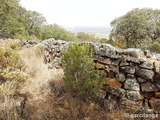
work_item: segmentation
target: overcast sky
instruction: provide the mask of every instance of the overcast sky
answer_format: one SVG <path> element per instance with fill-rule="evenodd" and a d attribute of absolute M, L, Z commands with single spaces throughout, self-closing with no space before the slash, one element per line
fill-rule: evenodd
<path fill-rule="evenodd" d="M 160 0 L 21 0 L 21 5 L 27 9 L 28 10 L 34 10 L 42 14 L 47 19 L 47 23 L 52 24 L 56 23 L 56 24 L 67 27 L 80 26 L 110 26 L 110 22 L 117 17 L 123 15 L 134 8 L 144 8 L 144 7 L 156 9 L 160 9 Z"/>

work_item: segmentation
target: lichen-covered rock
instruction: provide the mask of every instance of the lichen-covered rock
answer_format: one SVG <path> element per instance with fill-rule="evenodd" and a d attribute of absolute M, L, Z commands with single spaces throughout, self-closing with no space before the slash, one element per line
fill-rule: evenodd
<path fill-rule="evenodd" d="M 133 101 L 139 100 L 143 100 L 144 98 L 144 96 L 139 92 L 141 91 L 127 91 L 127 94 L 126 95 L 129 100 L 135 100 Z"/>
<path fill-rule="evenodd" d="M 120 73 L 116 74 L 116 77 L 118 81 L 123 82 L 124 82 L 126 78 L 125 79 L 125 74 L 123 73 Z"/>
<path fill-rule="evenodd" d="M 120 67 L 120 70 L 125 73 L 134 74 L 135 72 L 135 67 L 129 66 L 122 66 L 124 67 Z"/>
<path fill-rule="evenodd" d="M 109 65 L 110 72 L 111 71 L 115 73 L 119 73 L 119 67 L 117 66 Z"/>
<path fill-rule="evenodd" d="M 100 51 L 96 52 L 102 56 L 108 56 L 108 57 L 112 55 L 115 55 L 116 53 L 116 48 L 112 46 L 109 44 L 100 44 L 99 49 L 99 50 Z"/>
<path fill-rule="evenodd" d="M 147 58 L 151 58 L 152 54 L 151 54 L 150 50 L 146 50 L 145 49 L 144 54 Z"/>
<path fill-rule="evenodd" d="M 141 61 L 145 61 L 144 60 L 136 58 L 130 57 L 126 57 L 125 60 L 126 58 L 126 62 L 131 62 L 139 64 Z"/>
<path fill-rule="evenodd" d="M 145 82 L 147 83 L 141 83 L 141 88 L 142 92 L 147 92 L 156 91 L 155 85 L 154 84 L 150 82 Z"/>
<path fill-rule="evenodd" d="M 140 83 L 146 82 L 147 80 L 143 78 L 137 77 L 137 81 Z"/>
<path fill-rule="evenodd" d="M 112 65 L 118 66 L 120 62 L 120 60 L 112 60 L 111 62 L 111 66 Z"/>
<path fill-rule="evenodd" d="M 139 58 L 143 57 L 144 55 L 143 51 L 140 49 L 133 48 L 129 48 L 125 50 L 127 51 L 125 52 L 127 52 L 129 56 Z"/>
<path fill-rule="evenodd" d="M 140 77 L 141 77 L 145 79 L 153 81 L 154 72 L 151 70 L 138 68 L 136 70 L 136 74 Z"/>
<path fill-rule="evenodd" d="M 91 47 L 92 49 L 93 47 L 93 51 L 96 56 L 99 55 L 99 51 L 101 51 L 99 49 L 100 43 L 90 43 Z M 85 43 L 84 42 L 84 44 L 85 44 Z"/>
<path fill-rule="evenodd" d="M 149 69 L 153 69 L 154 68 L 153 64 L 154 63 L 150 61 L 146 61 L 142 63 L 139 65 L 139 67 Z"/>
<path fill-rule="evenodd" d="M 127 78 L 124 84 L 124 88 L 127 90 L 140 90 L 140 87 L 137 81 L 135 80 L 137 79 L 132 79 L 128 78 L 128 80 Z"/>

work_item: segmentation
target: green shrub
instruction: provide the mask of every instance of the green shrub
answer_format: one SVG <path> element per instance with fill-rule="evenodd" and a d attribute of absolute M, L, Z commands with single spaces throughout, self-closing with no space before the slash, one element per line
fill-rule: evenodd
<path fill-rule="evenodd" d="M 102 38 L 98 41 L 101 43 L 107 43 L 108 39 L 106 38 Z"/>
<path fill-rule="evenodd" d="M 102 78 L 99 74 L 99 71 L 94 68 L 94 62 L 92 56 L 92 51 L 89 45 L 79 45 L 76 43 L 74 43 L 69 45 L 68 50 L 63 52 L 63 56 L 62 63 L 64 70 L 64 75 L 65 73 L 66 81 L 65 79 L 66 84 L 72 88 L 75 88 L 80 95 L 94 95 L 98 93 L 98 89 L 96 88 L 99 88 L 102 82 Z"/>
<path fill-rule="evenodd" d="M 82 41 L 89 42 L 97 42 L 98 40 L 98 39 L 95 35 L 95 34 L 83 32 L 78 32 L 76 36 L 76 40 L 82 42 Z"/>
<path fill-rule="evenodd" d="M 150 48 L 151 51 L 154 52 L 160 53 L 160 44 L 157 42 L 156 42 L 152 44 Z"/>

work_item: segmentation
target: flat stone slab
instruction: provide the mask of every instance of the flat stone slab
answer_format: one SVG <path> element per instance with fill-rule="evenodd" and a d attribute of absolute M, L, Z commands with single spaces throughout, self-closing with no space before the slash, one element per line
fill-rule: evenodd
<path fill-rule="evenodd" d="M 108 85 L 116 87 L 121 88 L 122 84 L 117 80 L 112 78 L 105 78 L 105 79 L 107 83 L 105 84 L 109 84 Z"/>
<path fill-rule="evenodd" d="M 103 85 L 103 88 L 102 89 L 109 93 L 113 94 L 114 95 L 122 98 L 125 97 L 126 93 L 124 89 L 112 86 L 107 85 Z"/>

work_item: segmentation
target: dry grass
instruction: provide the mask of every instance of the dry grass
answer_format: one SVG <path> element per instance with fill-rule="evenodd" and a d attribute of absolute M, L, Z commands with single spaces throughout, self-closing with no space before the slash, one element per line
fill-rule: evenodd
<path fill-rule="evenodd" d="M 53 85 L 57 88 L 56 91 L 60 91 L 60 87 L 58 86 L 62 86 L 63 82 L 62 83 L 63 71 L 61 70 L 49 70 L 47 65 L 43 63 L 44 59 L 42 54 L 40 53 L 43 51 L 38 49 L 40 48 L 36 46 L 33 48 L 22 48 L 19 52 L 20 57 L 26 66 L 27 66 L 25 70 L 26 74 L 30 77 L 25 82 L 19 89 L 11 91 L 5 91 L 5 94 L 3 91 L 3 95 L 1 92 L 0 100 L 1 104 L 0 105 L 0 118 L 2 118 L 6 120 L 10 120 L 14 119 L 16 120 L 21 119 L 17 111 L 17 105 L 15 104 L 20 104 L 17 102 L 21 102 L 21 100 L 17 101 L 14 97 L 15 94 L 21 98 L 23 98 L 28 101 L 25 103 L 34 103 L 33 105 L 35 105 L 35 102 L 40 101 L 44 101 L 44 98 L 46 101 L 46 96 L 53 96 L 54 92 L 50 92 L 54 90 L 51 89 Z"/>
<path fill-rule="evenodd" d="M 51 70 L 49 70 L 47 65 L 45 63 L 44 65 L 43 58 L 44 60 L 43 56 L 41 56 L 37 55 L 34 48 L 23 48 L 19 53 L 21 58 L 24 62 L 27 67 L 26 70 L 26 72 L 29 76 L 29 78 L 25 85 L 21 90 L 22 93 L 25 93 L 27 91 L 33 95 L 33 99 L 35 100 L 43 98 L 43 95 L 48 94 L 51 91 L 47 91 L 49 90 L 48 84 L 47 84 L 50 79 L 53 78 L 53 74 Z M 42 90 L 40 89 L 43 89 L 43 91 Z M 41 93 L 43 92 L 43 94 Z"/>

